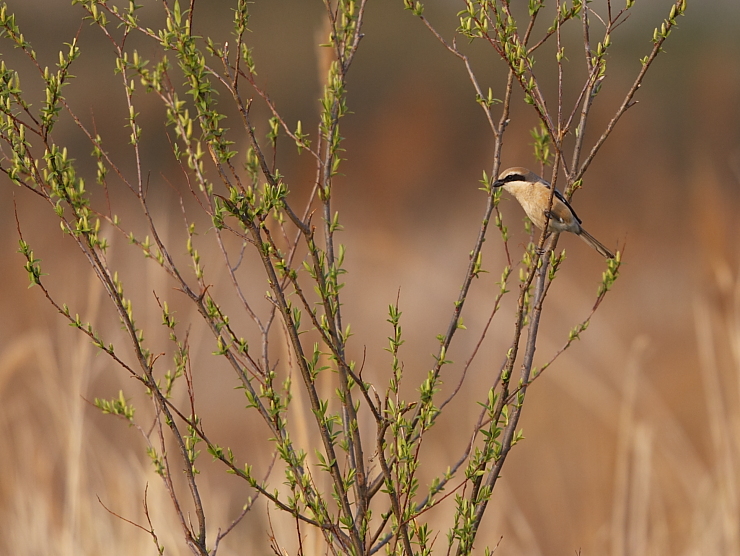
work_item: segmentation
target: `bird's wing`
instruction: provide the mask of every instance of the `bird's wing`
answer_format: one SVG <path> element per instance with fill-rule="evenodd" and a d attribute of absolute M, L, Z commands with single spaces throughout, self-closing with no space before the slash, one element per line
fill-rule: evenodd
<path fill-rule="evenodd" d="M 554 196 L 564 204 L 565 204 L 579 224 L 583 221 L 580 219 L 575 211 L 563 195 L 556 189 L 555 190 Z M 553 212 L 557 212 L 554 210 L 556 209 L 555 204 L 553 204 Z M 551 185 L 548 183 L 546 183 L 547 187 L 551 189 Z M 555 216 L 559 216 L 556 213 Z"/>

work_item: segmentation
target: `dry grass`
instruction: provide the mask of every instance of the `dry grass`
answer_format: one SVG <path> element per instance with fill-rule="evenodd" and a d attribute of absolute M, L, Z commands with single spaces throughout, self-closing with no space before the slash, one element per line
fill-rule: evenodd
<path fill-rule="evenodd" d="M 479 542 L 499 546 L 498 554 L 550 554 L 552 546 L 570 545 L 573 550 L 613 555 L 734 554 L 738 551 L 738 488 L 740 360 L 740 284 L 726 281 L 713 305 L 704 296 L 694 299 L 694 319 L 702 382 L 693 399 L 682 402 L 707 438 L 693 438 L 684 426 L 669 392 L 655 384 L 650 369 L 659 354 L 655 343 L 642 333 L 629 345 L 612 348 L 624 356 L 613 360 L 596 346 L 568 354 L 556 369 L 539 383 L 526 416 L 527 439 L 514 454 Z M 107 512 L 104 507 L 144 525 L 142 503 L 147 484 L 149 508 L 162 543 L 170 547 L 182 547 L 166 493 L 144 457 L 138 436 L 123 423 L 101 417 L 88 402 L 102 390 L 129 386 L 88 343 L 59 322 L 47 329 L 28 330 L 3 346 L 0 356 L 0 403 L 2 470 L 0 517 L 7 527 L 2 552 L 10 554 L 91 554 L 146 553 L 154 550 L 148 535 Z M 246 499 L 210 469 L 204 489 L 213 529 L 225 526 Z M 240 528 L 222 550 L 239 554 L 244 542 L 261 547 L 266 554 L 271 525 L 255 515 L 253 523 Z M 293 554 L 292 531 L 271 513 L 273 531 L 284 549 Z M 85 314 L 94 316 L 102 296 L 94 283 L 82 284 L 87 296 Z M 430 460 L 449 461 L 456 457 L 446 443 L 428 447 Z M 468 425 L 464 414 L 457 420 L 441 421 L 441 439 Z M 596 338 L 615 338 L 617 333 L 602 322 Z M 306 538 L 306 553 L 319 553 L 320 539 Z M 450 515 L 441 511 L 429 516 L 433 524 L 441 526 Z M 310 442 L 311 430 L 295 430 L 297 442 Z M 556 342 L 543 342 L 542 353 L 556 350 Z M 474 375 L 472 389 L 486 381 Z M 576 287 L 565 282 L 559 285 L 566 291 Z M 548 420 L 563 429 L 548 429 Z M 705 440 L 711 451 L 701 450 Z"/>

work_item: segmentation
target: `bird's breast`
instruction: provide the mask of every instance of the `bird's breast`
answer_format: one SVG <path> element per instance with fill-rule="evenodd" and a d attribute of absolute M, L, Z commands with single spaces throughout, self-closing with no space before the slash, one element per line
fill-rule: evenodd
<path fill-rule="evenodd" d="M 529 183 L 510 183 L 503 187 L 518 200 L 528 217 L 538 228 L 543 229 L 548 225 L 546 214 L 549 206 L 550 215 L 548 231 L 555 232 L 561 232 L 566 231 L 578 233 L 580 227 L 572 212 L 565 203 L 556 197 L 552 198 L 552 205 L 550 205 L 550 189 L 541 184 Z"/>
<path fill-rule="evenodd" d="M 532 184 L 511 183 L 503 187 L 517 199 L 529 218 L 538 228 L 543 229 L 546 224 L 546 221 L 544 212 L 548 205 L 549 197 L 549 190 L 542 186 L 537 188 Z"/>

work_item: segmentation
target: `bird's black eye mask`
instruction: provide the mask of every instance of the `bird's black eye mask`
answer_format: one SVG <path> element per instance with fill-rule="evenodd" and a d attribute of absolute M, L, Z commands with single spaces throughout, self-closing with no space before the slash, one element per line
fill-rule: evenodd
<path fill-rule="evenodd" d="M 519 174 L 511 174 L 507 176 L 502 180 L 499 180 L 504 183 L 508 183 L 514 181 L 526 181 L 525 177 L 523 175 Z"/>
<path fill-rule="evenodd" d="M 493 183 L 493 187 L 500 187 L 507 183 L 515 181 L 526 181 L 524 176 L 521 174 L 511 174 L 506 176 L 506 177 L 502 179 L 498 179 Z"/>

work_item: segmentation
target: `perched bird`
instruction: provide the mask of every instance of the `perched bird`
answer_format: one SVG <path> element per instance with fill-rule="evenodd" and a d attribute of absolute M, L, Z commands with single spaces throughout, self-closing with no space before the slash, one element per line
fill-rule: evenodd
<path fill-rule="evenodd" d="M 555 190 L 550 207 L 551 184 L 539 176 L 525 168 L 519 167 L 513 167 L 502 172 L 494 183 L 493 187 L 501 187 L 514 196 L 519 202 L 529 218 L 538 228 L 543 229 L 547 226 L 547 232 L 571 232 L 577 235 L 606 258 L 614 258 L 614 254 L 585 230 L 581 225 L 581 221 L 567 201 L 559 191 Z"/>

